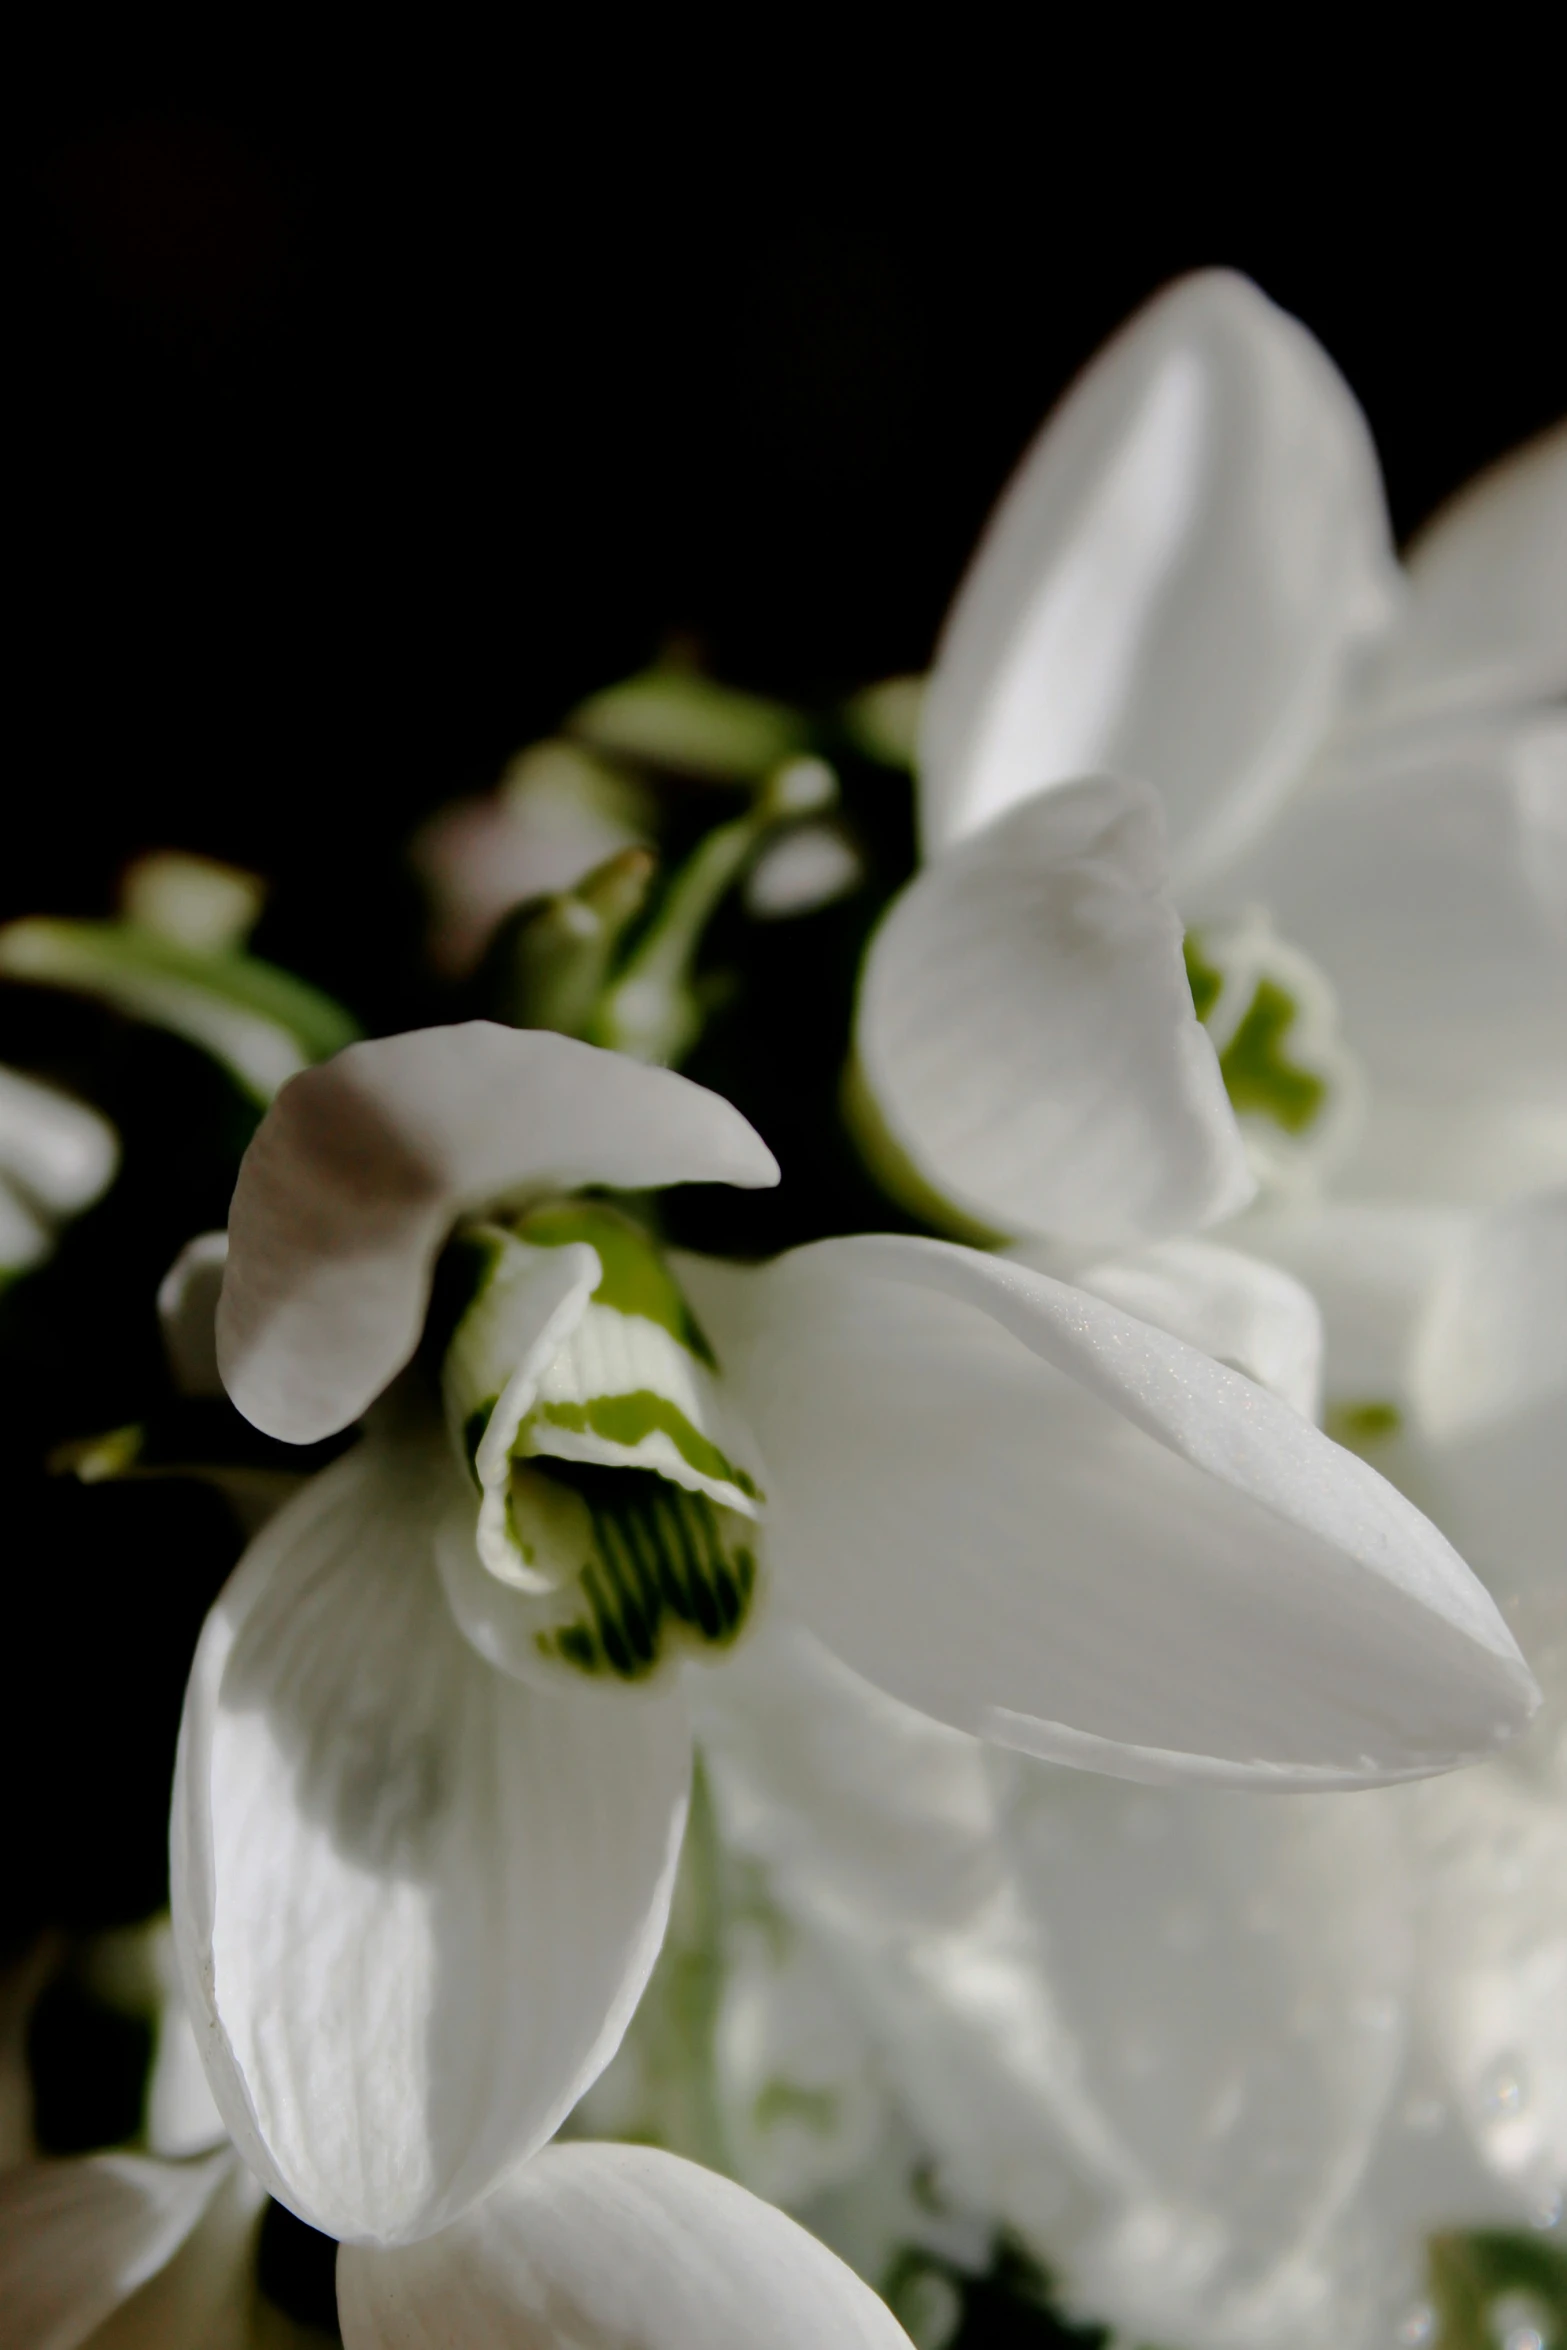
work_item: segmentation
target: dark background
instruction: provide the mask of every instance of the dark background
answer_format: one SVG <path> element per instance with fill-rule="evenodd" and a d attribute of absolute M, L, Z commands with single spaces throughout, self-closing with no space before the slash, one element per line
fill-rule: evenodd
<path fill-rule="evenodd" d="M 1043 411 L 1108 330 L 1172 272 L 1219 259 L 1245 268 L 1326 341 L 1370 412 L 1401 536 L 1475 467 L 1567 408 L 1560 161 L 1547 70 L 1487 22 L 1487 46 L 1385 61 L 1323 27 L 1291 49 L 1165 41 L 1127 24 L 1068 50 L 1039 17 L 1024 49 L 960 15 L 851 55 L 839 26 L 753 49 L 613 19 L 555 47 L 465 48 L 345 57 L 236 37 L 222 57 L 173 41 L 111 52 L 80 36 L 15 82 L 11 104 L 11 752 L 0 910 L 106 911 L 113 873 L 133 848 L 179 842 L 259 867 L 281 883 L 272 942 L 364 1010 L 354 972 L 410 820 L 439 799 L 491 781 L 507 751 L 681 629 L 734 680 L 809 694 L 921 663 L 984 512 Z"/>

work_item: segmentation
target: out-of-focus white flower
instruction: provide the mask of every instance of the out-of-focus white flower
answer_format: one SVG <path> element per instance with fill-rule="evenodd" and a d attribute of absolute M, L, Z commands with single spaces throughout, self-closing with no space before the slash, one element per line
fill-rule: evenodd
<path fill-rule="evenodd" d="M 84 993 L 116 1011 L 165 1029 L 211 1055 L 254 1102 L 263 1107 L 289 1077 L 352 1040 L 359 1032 L 351 1016 L 319 990 L 247 952 L 244 943 L 264 901 L 263 885 L 252 876 L 184 853 L 158 852 L 134 862 L 122 879 L 122 916 L 107 922 L 28 917 L 0 927 L 0 976 Z"/>
<path fill-rule="evenodd" d="M 578 2143 L 547 2148 L 499 2182 L 487 2200 L 455 2225 L 404 2251 L 343 2246 L 338 2255 L 338 2310 L 346 2350 L 407 2350 L 432 2338 L 475 2345 L 537 2339 L 613 2350 L 632 2336 L 649 2350 L 718 2350 L 742 2339 L 770 2350 L 817 2342 L 828 2350 L 908 2350 L 907 2337 L 883 2304 L 821 2242 L 744 2188 L 670 2154 L 642 2147 Z M 16 2165 L 0 2175 L 0 2339 L 26 2350 L 310 2350 L 326 2337 L 286 2316 L 259 2293 L 256 2251 L 267 2195 L 229 2143 L 205 2089 L 187 2017 L 171 1987 L 162 2004 L 143 2149 Z"/>
<path fill-rule="evenodd" d="M 0 1068 L 0 1282 L 41 1262 L 51 1251 L 60 1225 L 89 1207 L 107 1189 L 118 1167 L 119 1147 L 113 1128 L 97 1111 L 61 1092 L 13 1070 Z"/>
<path fill-rule="evenodd" d="M 1567 687 L 1567 439 L 1560 430 L 1482 480 L 1430 528 L 1403 578 L 1392 560 L 1368 435 L 1351 398 L 1316 345 L 1240 280 L 1210 274 L 1161 296 L 1090 370 L 1026 459 L 955 605 L 928 694 L 921 787 L 929 866 L 872 952 L 861 1009 L 860 1056 L 901 1147 L 930 1184 L 1003 1233 L 1070 1234 L 1080 1206 L 1047 1191 L 1015 1137 L 1062 1113 L 1060 1079 L 1040 1068 L 1013 1122 L 963 1135 L 964 1059 L 984 1059 L 995 1030 L 1047 1035 L 1062 990 L 981 904 L 944 976 L 958 1009 L 948 1071 L 921 1091 L 917 1051 L 888 1052 L 928 943 L 912 911 L 970 884 L 955 857 L 1012 870 L 1015 894 L 1039 893 L 1041 807 L 1085 802 L 1084 768 L 1103 765 L 1159 786 L 1199 1000 L 1226 989 L 1260 907 L 1322 964 L 1370 1083 L 1361 1134 L 1340 1111 L 1343 1189 L 1413 1202 L 1267 1208 L 1223 1235 L 1315 1288 L 1327 1310 L 1326 1417 L 1470 1548 L 1549 1683 L 1564 1647 L 1560 1203 L 1528 1199 L 1477 1225 L 1454 1204 L 1513 1195 L 1567 1168 L 1567 940 L 1559 849 L 1567 810 L 1567 730 L 1544 703 Z M 949 1981 L 932 1976 L 898 2064 L 917 2078 L 925 2041 L 973 2024 L 979 1983 L 1039 2058 L 1018 2141 L 1062 2160 L 1077 2196 L 1028 2185 L 1024 2154 L 988 2190 L 1088 2312 L 1185 2350 L 1369 2350 L 1420 2324 L 1424 2235 L 1434 2227 L 1548 2221 L 1562 2209 L 1560 2030 L 1567 1933 L 1559 1907 L 1560 1739 L 1547 1716 L 1505 1765 L 1352 1804 L 1140 1791 L 989 1757 L 991 1865 L 1027 1923 Z M 1344 1100 L 1331 1000 L 1288 969 L 1289 944 L 1267 950 L 1286 1087 L 1320 1075 L 1325 1112 Z M 1199 1338 L 1311 1408 L 1306 1358 L 1241 1277 Z M 1021 2110 L 971 2061 L 928 2117 L 950 2164 Z M 1133 1308 L 1192 1337 L 1193 1284 L 1162 1293 L 1146 1256 L 1098 1271 Z M 845 1871 L 838 1896 L 850 1942 L 879 1934 Z M 1236 1026 L 1218 1028 L 1233 1092 Z"/>
<path fill-rule="evenodd" d="M 680 1660 L 724 1655 L 768 1589 L 828 1650 L 911 1707 L 1004 1744 L 1138 1777 L 1289 1787 L 1360 1784 L 1446 1767 L 1512 1733 L 1533 1706 L 1532 1683 L 1501 1623 L 1454 1553 L 1389 1486 L 1252 1383 L 1082 1287 L 943 1243 L 873 1236 L 815 1244 L 759 1269 L 663 1258 L 638 1227 L 576 1187 L 773 1179 L 768 1151 L 728 1104 L 678 1078 L 557 1037 L 474 1024 L 360 1045 L 289 1086 L 251 1144 L 234 1198 L 217 1352 L 230 1395 L 269 1434 L 303 1442 L 346 1428 L 398 1380 L 361 1443 L 267 1524 L 208 1620 L 188 1692 L 174 1809 L 175 1913 L 186 1985 L 218 2103 L 248 2162 L 291 2205 L 339 2237 L 410 2241 L 450 2222 L 551 2133 L 615 2048 L 657 1953 L 684 1816 L 691 1736 Z"/>
<path fill-rule="evenodd" d="M 1371 1086 L 1363 1132 L 1342 1179 L 1355 1192 L 1438 1200 L 1493 1200 L 1567 1175 L 1567 719 L 1544 705 L 1567 690 L 1567 426 L 1481 476 L 1426 530 L 1402 571 L 1393 557 L 1371 438 L 1350 392 L 1310 335 L 1237 276 L 1212 271 L 1178 282 L 1136 317 L 1089 368 L 1039 436 L 994 516 L 947 623 L 926 698 L 919 787 L 928 850 L 967 840 L 1045 788 L 1103 768 L 1157 785 L 1169 830 L 1177 899 L 1201 932 L 1259 906 L 1326 974 Z"/>
<path fill-rule="evenodd" d="M 651 796 L 635 777 L 575 743 L 548 740 L 523 751 L 511 762 L 494 793 L 460 801 L 442 810 L 421 829 L 410 846 L 410 857 L 430 892 L 436 912 L 429 942 L 436 968 L 455 977 L 474 967 L 501 917 L 529 899 L 566 892 L 619 851 L 649 842 L 656 820 Z"/>

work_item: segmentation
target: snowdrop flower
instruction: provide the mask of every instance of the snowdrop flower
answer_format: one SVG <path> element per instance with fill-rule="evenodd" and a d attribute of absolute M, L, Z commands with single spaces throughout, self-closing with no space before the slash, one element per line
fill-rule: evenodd
<path fill-rule="evenodd" d="M 59 1226 L 88 1207 L 106 1190 L 118 1167 L 118 1141 L 108 1121 L 86 1105 L 14 1070 L 0 1068 L 0 1282 L 37 1264 L 51 1253 Z"/>
<path fill-rule="evenodd" d="M 580 1187 L 774 1179 L 768 1151 L 728 1104 L 679 1078 L 561 1038 L 473 1024 L 358 1045 L 285 1087 L 240 1170 L 216 1337 L 228 1392 L 257 1426 L 292 1442 L 327 1437 L 369 1412 L 365 1439 L 287 1505 L 259 1536 L 208 1620 L 188 1692 L 171 1833 L 183 1977 L 220 2110 L 249 2165 L 282 2200 L 340 2239 L 410 2242 L 449 2224 L 552 2132 L 619 2041 L 658 1948 L 684 1816 L 691 1741 L 682 1658 L 721 1660 L 768 1597 L 853 1669 L 936 1720 L 1030 1751 L 1140 1776 L 1284 1787 L 1358 1785 L 1448 1767 L 1512 1734 L 1534 1703 L 1529 1675 L 1489 1602 L 1440 1536 L 1368 1469 L 1245 1379 L 1088 1292 L 945 1243 L 878 1237 L 821 1242 L 758 1270 L 663 1259 L 638 1227 Z"/>
<path fill-rule="evenodd" d="M 907 2350 L 907 2336 L 875 2295 L 820 2242 L 742 2187 L 669 2154 L 642 2147 L 580 2143 L 549 2147 L 503 2179 L 480 2207 L 419 2245 L 401 2250 L 341 2247 L 336 2271 L 339 2318 L 347 2350 L 394 2350 L 436 2339 L 481 2347 L 497 2342 L 574 2343 L 611 2350 L 631 2338 L 656 2350 L 745 2342 L 785 2350 L 807 2341 L 835 2350 Z M 20 2350 L 131 2350 L 308 2350 L 326 2337 L 288 2318 L 258 2291 L 257 2246 L 267 2195 L 230 2144 L 203 2088 L 188 2025 L 176 2000 L 164 2010 L 150 2094 L 147 2147 L 70 2160 L 23 2163 L 0 2175 L 0 2292 L 5 2341 Z"/>
<path fill-rule="evenodd" d="M 1045 788 L 1103 769 L 1157 786 L 1169 829 L 1176 894 L 1204 952 L 1222 962 L 1229 927 L 1257 907 L 1326 973 L 1371 1091 L 1342 1179 L 1355 1193 L 1457 1202 L 1499 1198 L 1567 1175 L 1567 717 L 1547 705 L 1567 691 L 1567 428 L 1559 428 L 1480 477 L 1424 532 L 1402 570 L 1393 556 L 1372 443 L 1355 400 L 1313 338 L 1239 277 L 1212 271 L 1179 282 L 1151 302 L 1095 360 L 1042 431 L 997 510 L 947 621 L 925 704 L 920 779 L 922 829 L 929 854 L 974 842 Z"/>

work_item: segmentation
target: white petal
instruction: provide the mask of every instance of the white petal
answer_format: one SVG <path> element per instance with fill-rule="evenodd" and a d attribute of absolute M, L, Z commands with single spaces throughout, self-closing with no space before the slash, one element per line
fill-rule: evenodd
<path fill-rule="evenodd" d="M 1073 2286 L 1138 2341 L 1150 2336 L 1272 2342 L 1263 2314 L 1297 2289 L 1299 2264 L 1360 2185 L 1399 2070 L 1411 1949 L 1396 1822 L 1385 1801 L 1312 1798 L 1281 1804 L 1238 1794 L 1134 1788 L 995 1755 L 1002 1841 L 1039 1929 L 1039 1965 L 1065 2032 L 1079 2092 L 1119 2151 L 1128 2185 L 1119 2226 L 1071 2247 Z"/>
<path fill-rule="evenodd" d="M 1567 1513 L 1567 1193 L 1517 1202 L 1474 1221 L 1434 1283 L 1413 1343 L 1411 1383 L 1418 1427 L 1437 1452 L 1432 1475 L 1438 1513 L 1485 1577 L 1554 1703 L 1517 1758 L 1524 1768 L 1546 1769 L 1554 1755 L 1567 1765 L 1567 1601 L 1562 1578 L 1562 1531 Z"/>
<path fill-rule="evenodd" d="M 939 2162 L 942 2187 L 969 2209 L 1006 2221 L 1028 2238 L 1083 2200 L 1070 2174 L 1093 2176 L 1113 2155 L 1079 2118 L 1067 2044 L 1052 2013 L 1036 1944 L 998 1840 L 982 1745 L 864 1681 L 800 1627 L 772 1623 L 724 1673 L 704 1676 L 695 1693 L 699 1738 L 726 1849 L 766 1876 L 792 1926 L 810 1933 L 831 1956 L 843 1993 L 883 2051 L 898 2100 Z"/>
<path fill-rule="evenodd" d="M 1242 1207 L 1253 1189 L 1210 1041 L 1196 1019 L 1182 958 L 1180 926 L 1167 895 L 1158 803 L 1145 788 L 1095 778 L 1039 795 L 931 864 L 894 903 L 870 947 L 858 1009 L 857 1042 L 862 1072 L 892 1139 L 926 1181 L 979 1223 L 1011 1233 L 1052 1233 L 1096 1241 L 1118 1241 L 1211 1221 Z"/>
<path fill-rule="evenodd" d="M 0 1169 L 48 1213 L 60 1218 L 82 1211 L 105 1191 L 118 1166 L 119 1148 L 114 1129 L 97 1111 L 49 1086 L 7 1068 L 0 1068 Z"/>
<path fill-rule="evenodd" d="M 430 2242 L 393 2252 L 344 2249 L 338 2257 L 339 2309 L 347 2350 L 425 2350 L 439 2341 L 459 2342 L 471 2350 L 703 2350 L 908 2350 L 908 2338 L 882 2302 L 830 2252 L 789 2218 L 727 2179 L 652 2147 L 575 2143 L 552 2146 L 515 2172 L 483 2207 Z"/>
<path fill-rule="evenodd" d="M 1074 1272 L 1075 1285 L 1242 1372 L 1309 1418 L 1316 1417 L 1322 1370 L 1322 1322 L 1315 1299 L 1299 1281 L 1234 1249 L 1194 1239 L 1161 1241 L 1133 1256 L 1096 1262 Z M 1056 1268 L 1021 1247 L 1009 1253 L 1047 1273 Z"/>
<path fill-rule="evenodd" d="M 1418 1915 L 1426 2028 L 1472 2145 L 1492 2174 L 1513 2187 L 1518 2213 L 1560 2199 L 1567 2182 L 1567 1925 L 1561 1888 L 1567 1879 L 1567 1817 L 1561 1783 L 1530 1786 L 1511 1770 L 1496 1764 L 1437 1787 L 1407 1790 L 1407 1822 L 1422 1898 Z"/>
<path fill-rule="evenodd" d="M 1393 616 L 1399 591 L 1373 447 L 1355 400 L 1315 340 L 1242 278 L 1213 270 L 1179 281 L 1140 312 L 1093 363 L 1036 440 L 999 506 L 950 615 L 928 691 L 922 743 L 922 820 L 930 849 L 958 838 L 1045 784 L 1102 768 L 1141 776 L 1164 792 L 1178 864 L 1185 870 L 1222 851 L 1270 810 L 1329 726 L 1351 658 Z"/>
<path fill-rule="evenodd" d="M 17 2350 L 73 2350 L 174 2261 L 239 2167 L 226 2150 L 183 2165 L 130 2154 L 23 2165 L 0 2176 L 0 2308 L 4 2314 L 3 2338 Z"/>
<path fill-rule="evenodd" d="M 1462 489 L 1418 536 L 1407 558 L 1412 592 L 1404 621 L 1389 649 L 1390 659 L 1370 698 L 1374 710 L 1474 708 L 1549 699 L 1567 692 L 1567 424 L 1559 425 L 1513 452 Z"/>
<path fill-rule="evenodd" d="M 181 1394 L 194 1397 L 220 1396 L 224 1391 L 216 1354 L 216 1316 L 229 1250 L 227 1232 L 215 1231 L 198 1235 L 185 1245 L 159 1286 L 156 1302 L 164 1345 L 174 1383 Z"/>
<path fill-rule="evenodd" d="M 1558 1191 L 1496 1211 L 1473 1225 L 1436 1286 L 1418 1341 L 1415 1391 L 1425 1422 L 1435 1436 L 1453 1437 L 1559 1398 L 1567 1387 L 1567 1191 Z"/>
<path fill-rule="evenodd" d="M 263 1122 L 242 1163 L 230 1217 L 231 1254 L 218 1316 L 218 1356 L 227 1388 L 242 1412 L 270 1435 L 304 1443 L 352 1423 L 407 1361 L 418 1342 L 434 1260 L 456 1216 L 499 1200 L 593 1183 L 634 1190 L 692 1180 L 767 1186 L 778 1179 L 773 1157 L 742 1117 L 721 1098 L 668 1071 L 646 1068 L 562 1036 L 476 1023 L 418 1031 L 355 1046 L 289 1084 Z"/>
<path fill-rule="evenodd" d="M 1247 1379 L 1099 1300 L 1017 1265 L 937 1242 L 879 1237 L 817 1243 L 759 1273 L 711 1281 L 683 1266 L 688 1291 L 730 1366 L 769 1470 L 769 1553 L 778 1593 L 856 1670 L 940 1718 L 1024 1750 L 1121 1775 L 1294 1787 L 1368 1784 L 1448 1767 L 1514 1735 L 1538 1697 L 1493 1603 L 1437 1531 L 1377 1475 Z"/>
<path fill-rule="evenodd" d="M 1439 1272 L 1468 1229 L 1467 1211 L 1329 1200 L 1321 1203 L 1254 1212 L 1227 1230 L 1225 1238 L 1238 1251 L 1250 1252 L 1291 1274 L 1310 1291 L 1322 1317 L 1326 1344 L 1325 1391 L 1330 1403 L 1392 1403 L 1402 1415 L 1409 1409 L 1413 1340 Z"/>
<path fill-rule="evenodd" d="M 618 2041 L 658 1949 L 684 1813 L 690 1733 L 677 1703 L 617 1706 L 591 1693 L 529 1691 L 484 1665 L 453 1627 L 432 1568 L 431 1521 L 455 1477 L 440 1430 L 370 1440 L 315 1480 L 260 1536 L 207 1621 L 187 1694 L 173 1811 L 174 1898 L 183 1980 L 218 2104 L 243 2153 L 276 2194 L 319 2228 L 344 2238 L 399 2239 L 434 2229 L 483 2194 L 508 2163 L 546 2138 Z"/>
<path fill-rule="evenodd" d="M 1369 1070 L 1371 1098 L 1364 1136 L 1339 1178 L 1350 1193 L 1483 1203 L 1567 1177 L 1567 721 L 1547 717 L 1381 744 L 1344 758 L 1299 796 L 1222 887 L 1229 904 L 1264 901 L 1284 933 L 1320 963 L 1337 993 L 1344 1038 Z"/>

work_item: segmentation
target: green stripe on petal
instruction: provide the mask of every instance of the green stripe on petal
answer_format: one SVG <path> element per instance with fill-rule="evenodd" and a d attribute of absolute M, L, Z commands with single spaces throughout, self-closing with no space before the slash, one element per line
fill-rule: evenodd
<path fill-rule="evenodd" d="M 750 1616 L 758 1584 L 756 1530 L 748 1520 L 651 1472 L 536 1461 L 514 1471 L 511 1504 L 520 1529 L 537 1550 L 552 1542 L 562 1578 L 552 1593 L 520 1602 L 536 1616 L 534 1642 L 540 1657 L 578 1674 L 630 1682 L 649 1678 L 675 1654 L 721 1651 L 734 1642 Z"/>

